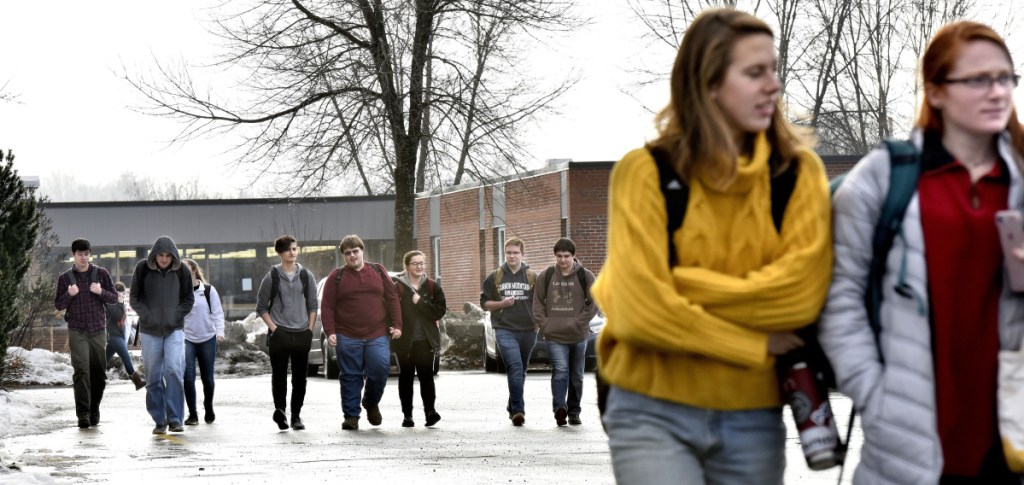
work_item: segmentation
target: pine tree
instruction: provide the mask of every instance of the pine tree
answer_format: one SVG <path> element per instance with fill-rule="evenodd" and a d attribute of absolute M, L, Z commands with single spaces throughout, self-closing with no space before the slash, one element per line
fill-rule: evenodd
<path fill-rule="evenodd" d="M 13 166 L 14 158 L 13 153 L 0 151 L 0 383 L 8 371 L 7 350 L 10 335 L 19 325 L 21 313 L 16 310 L 17 291 L 24 276 L 32 263 L 28 255 L 34 246 L 43 216 L 38 201 L 33 193 L 28 190 Z"/>

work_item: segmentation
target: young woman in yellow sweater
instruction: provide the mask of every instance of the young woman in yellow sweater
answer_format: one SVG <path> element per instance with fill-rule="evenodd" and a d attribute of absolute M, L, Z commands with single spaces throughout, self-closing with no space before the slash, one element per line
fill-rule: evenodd
<path fill-rule="evenodd" d="M 783 483 L 785 434 L 774 357 L 803 344 L 792 332 L 816 320 L 829 286 L 832 263 L 828 182 L 820 159 L 803 144 L 782 113 L 772 30 L 758 18 L 732 9 L 713 9 L 698 15 L 685 34 L 671 76 L 671 102 L 657 117 L 660 135 L 646 147 L 629 152 L 613 169 L 610 187 L 609 255 L 592 292 L 609 319 L 598 341 L 601 370 L 611 386 L 604 421 L 609 436 L 614 470 L 618 483 Z M 652 150 L 664 152 L 690 191 L 684 222 L 673 234 L 668 234 L 667 211 Z M 772 211 L 771 177 L 787 175 L 796 178 L 777 230 Z M 675 263 L 670 268 L 669 237 L 675 250 Z"/>

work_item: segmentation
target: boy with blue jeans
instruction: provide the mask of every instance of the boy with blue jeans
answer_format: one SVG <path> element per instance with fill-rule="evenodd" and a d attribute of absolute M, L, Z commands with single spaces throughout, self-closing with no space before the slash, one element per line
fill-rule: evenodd
<path fill-rule="evenodd" d="M 165 434 L 168 429 L 173 432 L 183 432 L 184 398 L 184 318 L 192 309 L 194 302 L 190 271 L 181 261 L 178 250 L 173 240 L 167 236 L 161 236 L 154 244 L 147 258 L 136 265 L 131 284 L 130 304 L 139 316 L 143 362 L 148 375 L 146 405 L 148 411 L 155 424 L 153 434 Z"/>
<path fill-rule="evenodd" d="M 491 323 L 495 333 L 496 345 L 505 364 L 509 391 L 507 410 L 514 426 L 522 426 L 525 421 L 525 406 L 523 395 L 527 366 L 537 339 L 537 327 L 534 322 L 532 307 L 535 276 L 523 260 L 525 253 L 525 244 L 520 238 L 510 238 L 504 245 L 505 263 L 489 275 L 482 284 L 480 297 L 481 307 L 490 312 Z"/>
<path fill-rule="evenodd" d="M 589 297 L 588 289 L 594 282 L 595 276 L 575 259 L 575 245 L 569 238 L 560 238 L 554 245 L 555 264 L 537 276 L 544 283 L 537 285 L 534 293 L 533 316 L 547 343 L 548 353 L 552 368 L 551 386 L 555 419 L 558 426 L 583 424 L 580 418 L 586 348 L 590 330 L 589 323 L 599 309 Z"/>
<path fill-rule="evenodd" d="M 328 344 L 335 347 L 341 370 L 340 380 L 343 416 L 342 430 L 357 430 L 360 413 L 360 403 L 366 410 L 369 423 L 377 427 L 382 421 L 379 405 L 389 374 L 390 339 L 399 339 L 402 334 L 402 315 L 396 287 L 385 269 L 378 264 L 364 261 L 364 243 L 357 235 L 348 235 L 339 244 L 346 266 L 335 269 L 326 280 L 323 288 L 322 321 L 324 331 L 328 336 Z M 362 392 L 365 376 L 365 393 Z"/>

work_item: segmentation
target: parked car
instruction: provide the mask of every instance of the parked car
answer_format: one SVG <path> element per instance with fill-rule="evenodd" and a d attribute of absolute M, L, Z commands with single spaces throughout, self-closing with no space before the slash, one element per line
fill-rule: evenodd
<path fill-rule="evenodd" d="M 336 348 L 328 344 L 326 335 L 322 326 L 321 313 L 318 312 L 313 331 L 312 343 L 308 361 L 307 376 L 315 376 L 319 374 L 321 365 L 324 369 L 324 376 L 328 379 L 337 379 L 340 374 L 340 366 L 337 360 Z M 399 371 L 398 361 L 396 354 L 390 353 L 391 375 L 397 375 Z M 317 301 L 322 301 L 324 284 L 328 277 L 320 279 L 317 285 Z M 435 352 L 433 366 L 433 374 L 438 375 L 440 364 L 440 354 Z M 445 333 L 444 323 L 442 319 L 441 333 Z M 396 273 L 388 273 L 393 277 Z"/>
<path fill-rule="evenodd" d="M 505 365 L 500 353 L 497 349 L 494 330 L 491 325 L 490 318 L 484 318 L 484 367 L 487 372 L 505 372 Z M 587 340 L 587 345 L 585 353 L 585 371 L 593 371 L 597 369 L 596 338 L 604 326 L 605 320 L 604 313 L 600 311 L 590 320 L 590 330 Z M 538 336 L 537 343 L 530 357 L 530 364 L 550 364 L 546 342 L 542 336 Z"/>

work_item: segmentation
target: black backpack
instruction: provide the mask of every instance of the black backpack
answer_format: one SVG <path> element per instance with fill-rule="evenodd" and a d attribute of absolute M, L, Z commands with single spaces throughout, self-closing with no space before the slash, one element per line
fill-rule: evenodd
<path fill-rule="evenodd" d="M 271 280 L 272 282 L 270 296 L 267 308 L 268 312 L 272 308 L 274 300 L 278 294 L 281 277 L 277 266 L 271 268 Z M 302 285 L 304 300 L 308 302 L 310 288 L 315 286 L 312 275 L 307 269 L 303 268 L 302 269 L 299 276 Z M 208 286 L 207 284 L 207 301 L 209 302 Z"/>
<path fill-rule="evenodd" d="M 89 280 L 90 284 L 99 282 L 98 270 L 98 266 L 94 265 L 91 265 Z M 74 267 L 73 267 L 64 272 L 68 277 L 68 285 L 77 284 Z M 70 316 L 71 304 L 65 309 L 64 320 L 69 323 L 71 315 Z M 84 291 L 89 292 L 87 288 Z"/>
<path fill-rule="evenodd" d="M 584 294 L 584 306 L 590 306 L 591 300 L 589 290 L 589 286 L 587 281 L 585 268 L 581 264 L 576 271 L 577 277 Z M 553 265 L 545 270 L 544 277 L 544 283 L 545 295 L 550 286 L 554 272 L 558 269 Z"/>
<path fill-rule="evenodd" d="M 211 298 L 210 293 L 211 285 L 203 283 L 204 295 L 208 305 L 208 310 L 211 315 L 212 313 L 212 309 Z"/>

